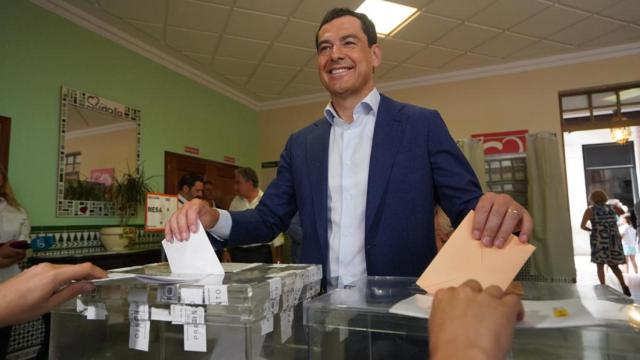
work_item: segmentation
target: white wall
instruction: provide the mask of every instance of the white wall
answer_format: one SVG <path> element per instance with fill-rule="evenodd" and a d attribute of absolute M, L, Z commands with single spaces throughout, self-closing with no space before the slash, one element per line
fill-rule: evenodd
<path fill-rule="evenodd" d="M 582 149 L 582 145 L 590 144 L 611 143 L 610 129 L 599 129 L 597 130 L 580 131 L 568 133 L 564 131 L 564 144 L 566 169 L 572 231 L 574 251 L 575 255 L 590 255 L 589 234 L 580 228 L 583 213 L 588 206 L 584 173 L 584 169 Z M 634 141 L 634 149 L 636 164 L 636 172 L 639 179 L 640 179 L 639 165 L 638 160 L 640 156 L 640 127 L 632 127 L 632 133 L 631 140 Z"/>

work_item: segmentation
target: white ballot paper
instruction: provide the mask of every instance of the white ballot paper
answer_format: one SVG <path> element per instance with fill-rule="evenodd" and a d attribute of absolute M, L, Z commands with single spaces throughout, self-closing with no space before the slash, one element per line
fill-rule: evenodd
<path fill-rule="evenodd" d="M 522 301 L 525 311 L 525 317 L 523 321 L 517 324 L 517 328 L 558 328 L 580 326 L 588 326 L 597 325 L 602 323 L 587 309 L 579 299 L 567 299 L 569 300 Z M 395 304 L 388 312 L 420 318 L 429 318 L 433 299 L 433 296 L 417 294 Z M 623 306 L 611 305 L 622 312 Z M 607 318 L 613 318 L 610 314 Z M 604 304 L 599 304 L 601 308 Z"/>
<path fill-rule="evenodd" d="M 224 270 L 211 245 L 203 227 L 199 221 L 197 233 L 190 233 L 190 238 L 186 241 L 175 241 L 170 242 L 165 239 L 162 242 L 172 273 L 179 274 L 217 274 L 224 275 Z"/>

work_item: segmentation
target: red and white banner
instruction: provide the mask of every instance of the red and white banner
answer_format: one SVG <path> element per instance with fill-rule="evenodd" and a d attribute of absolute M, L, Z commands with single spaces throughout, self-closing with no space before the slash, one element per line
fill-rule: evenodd
<path fill-rule="evenodd" d="M 522 153 L 526 151 L 526 136 L 529 130 L 518 130 L 514 131 L 500 132 L 477 134 L 470 135 L 473 139 L 479 139 L 483 142 L 485 155 L 507 154 L 514 153 Z"/>

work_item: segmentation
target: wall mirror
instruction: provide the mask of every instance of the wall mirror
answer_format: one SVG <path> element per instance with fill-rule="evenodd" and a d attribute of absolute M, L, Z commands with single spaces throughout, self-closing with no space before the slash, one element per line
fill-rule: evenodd
<path fill-rule="evenodd" d="M 109 190 L 114 178 L 128 172 L 134 173 L 140 167 L 140 110 L 91 94 L 63 86 L 61 92 L 60 139 L 57 196 L 57 216 L 113 216 L 117 215 L 109 194 Z"/>

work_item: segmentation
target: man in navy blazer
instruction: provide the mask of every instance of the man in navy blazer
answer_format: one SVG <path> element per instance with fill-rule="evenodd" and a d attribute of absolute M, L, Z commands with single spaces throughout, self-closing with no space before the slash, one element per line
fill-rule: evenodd
<path fill-rule="evenodd" d="M 434 206 L 438 203 L 456 226 L 471 209 L 476 209 L 473 236 L 488 246 L 502 246 L 508 235 L 520 228 L 520 241 L 527 241 L 532 228 L 532 219 L 524 208 L 507 195 L 488 193 L 483 195 L 476 176 L 450 135 L 438 112 L 399 102 L 378 93 L 373 83 L 373 74 L 381 59 L 381 51 L 373 24 L 366 16 L 347 9 L 333 9 L 326 14 L 316 35 L 320 80 L 332 96 L 324 117 L 290 137 L 281 156 L 277 176 L 267 189 L 258 207 L 252 211 L 230 213 L 209 208 L 197 200 L 190 202 L 172 216 L 165 230 L 167 239 L 186 240 L 190 231 L 195 232 L 197 219 L 220 240 L 233 245 L 269 241 L 288 228 L 291 218 L 299 210 L 303 233 L 299 262 L 322 264 L 326 277 L 342 276 L 344 270 L 353 281 L 358 275 L 418 276 L 435 256 L 434 225 Z M 347 131 L 362 131 L 354 138 L 348 138 Z"/>

